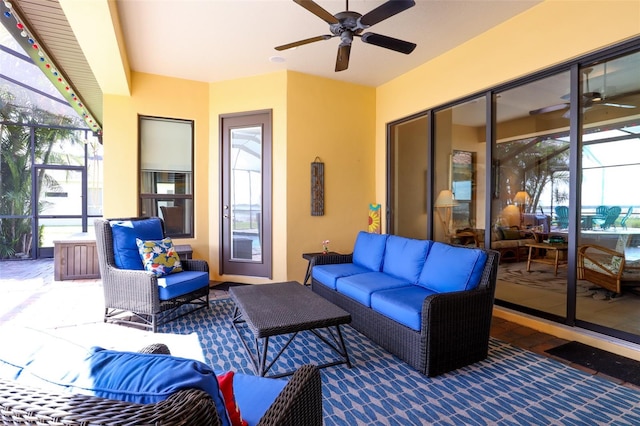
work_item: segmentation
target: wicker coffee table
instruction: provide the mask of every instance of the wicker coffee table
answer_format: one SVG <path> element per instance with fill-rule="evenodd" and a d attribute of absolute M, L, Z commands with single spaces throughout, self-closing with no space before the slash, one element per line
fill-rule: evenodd
<path fill-rule="evenodd" d="M 351 323 L 351 315 L 347 312 L 314 293 L 308 288 L 296 282 L 279 283 L 233 287 L 228 290 L 236 306 L 233 313 L 232 324 L 244 346 L 256 373 L 264 377 L 300 331 L 310 331 L 339 356 L 338 360 L 317 366 L 321 368 L 342 364 L 352 367 L 339 325 Z M 267 360 L 270 336 L 290 335 L 280 350 L 271 360 Z M 253 351 L 240 329 L 247 326 L 253 336 Z M 284 373 L 268 376 L 279 377 L 291 375 L 294 371 Z"/>

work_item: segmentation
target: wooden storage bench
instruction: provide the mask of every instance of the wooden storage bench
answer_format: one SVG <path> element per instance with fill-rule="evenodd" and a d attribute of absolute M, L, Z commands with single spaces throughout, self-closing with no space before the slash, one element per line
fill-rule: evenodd
<path fill-rule="evenodd" d="M 87 233 L 74 234 L 63 240 L 54 241 L 54 277 L 55 281 L 86 279 L 93 279 L 100 278 L 100 274 L 96 246 L 95 236 Z"/>

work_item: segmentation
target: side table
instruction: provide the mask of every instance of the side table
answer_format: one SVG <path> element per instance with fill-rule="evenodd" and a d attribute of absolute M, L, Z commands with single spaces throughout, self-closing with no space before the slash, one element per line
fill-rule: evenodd
<path fill-rule="evenodd" d="M 311 276 L 311 272 L 312 268 L 315 264 L 315 260 L 317 256 L 336 255 L 340 254 L 336 252 L 331 251 L 326 253 L 322 252 L 304 253 L 302 255 L 303 258 L 308 261 L 308 263 L 303 284 L 305 285 L 309 285 L 308 282 Z"/>

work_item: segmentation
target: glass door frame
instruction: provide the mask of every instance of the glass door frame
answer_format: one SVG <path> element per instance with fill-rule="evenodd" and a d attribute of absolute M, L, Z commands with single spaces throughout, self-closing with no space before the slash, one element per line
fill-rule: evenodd
<path fill-rule="evenodd" d="M 32 179 L 34 191 L 32 193 L 32 198 L 31 202 L 34 207 L 33 212 L 32 233 L 35 237 L 32 242 L 32 253 L 35 253 L 34 259 L 45 258 L 53 258 L 54 247 L 40 247 L 39 234 L 40 219 L 80 219 L 81 223 L 82 232 L 87 232 L 88 227 L 87 206 L 87 194 L 88 190 L 87 179 L 87 171 L 85 166 L 51 165 L 34 165 L 32 169 Z M 38 207 L 38 197 L 39 191 L 37 177 L 39 170 L 56 170 L 80 172 L 81 176 L 81 210 L 80 214 L 56 214 L 52 215 L 40 214 Z"/>

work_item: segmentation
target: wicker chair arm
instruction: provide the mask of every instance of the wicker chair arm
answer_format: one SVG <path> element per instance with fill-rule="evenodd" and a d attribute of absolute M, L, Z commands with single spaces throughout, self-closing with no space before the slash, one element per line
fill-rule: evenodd
<path fill-rule="evenodd" d="M 155 313 L 159 308 L 158 287 L 157 277 L 151 273 L 141 270 L 131 270 L 119 269 L 112 266 L 106 266 L 102 273 L 103 289 L 105 297 L 105 306 L 121 308 L 122 309 L 136 309 L 143 305 Z"/>
<path fill-rule="evenodd" d="M 144 347 L 138 351 L 139 353 L 152 354 L 162 354 L 169 355 L 171 354 L 169 349 L 168 346 L 162 343 L 153 343 L 155 344 L 151 344 Z"/>
<path fill-rule="evenodd" d="M 193 259 L 182 259 L 180 260 L 183 270 L 188 271 L 209 272 L 209 268 L 208 264 L 205 260 Z"/>
<path fill-rule="evenodd" d="M 295 372 L 285 387 L 272 404 L 257 424 L 260 426 L 297 426 L 301 425 L 310 426 L 322 426 L 323 423 L 321 378 L 319 370 L 316 366 L 310 365 L 304 365 Z"/>
<path fill-rule="evenodd" d="M 153 404 L 139 404 L 108 399 L 94 396 L 73 394 L 58 394 L 22 385 L 9 379 L 0 378 L 0 423 L 10 425 L 18 424 L 37 425 L 65 425 L 69 426 L 100 425 L 109 426 L 113 425 L 158 424 L 175 426 L 182 425 L 217 425 L 221 424 L 213 401 L 206 392 L 198 389 L 187 389 L 176 392 L 164 401 Z"/>

